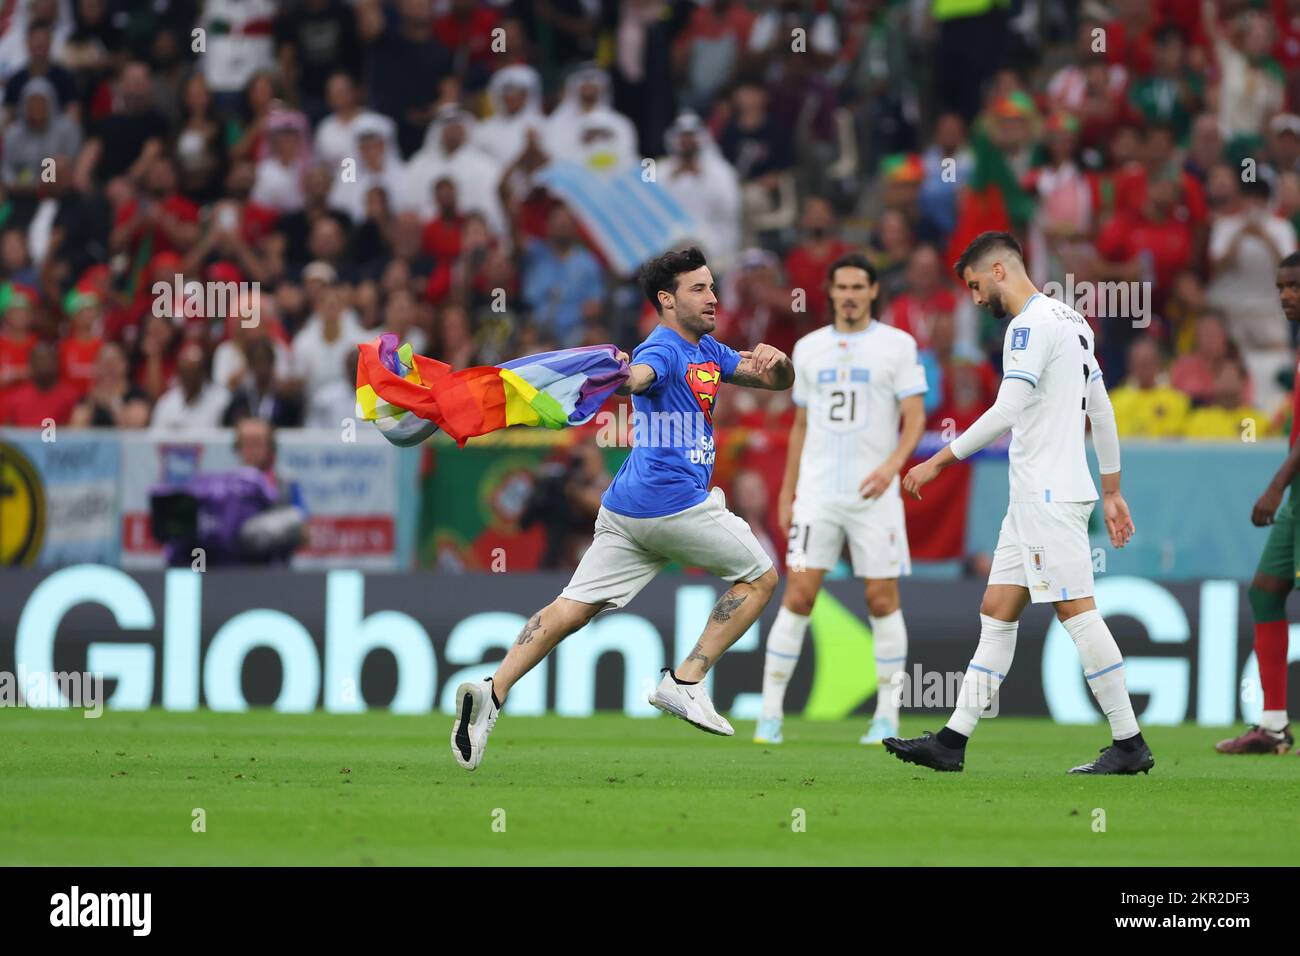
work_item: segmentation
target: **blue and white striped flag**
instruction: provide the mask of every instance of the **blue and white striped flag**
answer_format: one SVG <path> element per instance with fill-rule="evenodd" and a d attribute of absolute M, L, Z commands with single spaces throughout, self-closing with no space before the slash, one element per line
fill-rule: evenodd
<path fill-rule="evenodd" d="M 578 162 L 562 160 L 550 164 L 537 174 L 536 180 L 564 201 L 594 240 L 613 269 L 622 276 L 634 273 L 644 261 L 661 254 L 697 232 L 695 221 L 671 195 L 656 182 L 643 182 L 641 166 L 635 165 L 609 173 L 597 172 Z"/>

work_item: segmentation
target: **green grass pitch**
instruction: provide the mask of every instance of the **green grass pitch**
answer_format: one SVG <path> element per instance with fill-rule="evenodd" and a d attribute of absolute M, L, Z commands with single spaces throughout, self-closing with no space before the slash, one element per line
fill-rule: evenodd
<path fill-rule="evenodd" d="M 1001 718 L 983 721 L 971 746 L 965 774 L 935 774 L 856 743 L 866 720 L 827 723 L 788 719 L 783 746 L 751 744 L 752 722 L 741 722 L 735 738 L 710 737 L 674 719 L 501 717 L 480 770 L 466 774 L 451 759 L 448 716 L 324 715 L 110 712 L 93 721 L 74 711 L 8 710 L 0 715 L 0 864 L 11 865 L 695 865 L 909 865 L 1283 865 L 1300 859 L 1295 810 L 1300 803 L 1300 757 L 1221 757 L 1212 751 L 1220 731 L 1189 726 L 1147 730 L 1158 763 L 1149 777 L 1092 779 L 1066 776 L 1067 768 L 1091 758 L 1106 737 L 1104 727 L 1062 727 L 1045 720 Z M 905 734 L 941 725 L 939 715 L 905 716 Z M 206 832 L 194 832 L 195 809 L 204 811 Z"/>

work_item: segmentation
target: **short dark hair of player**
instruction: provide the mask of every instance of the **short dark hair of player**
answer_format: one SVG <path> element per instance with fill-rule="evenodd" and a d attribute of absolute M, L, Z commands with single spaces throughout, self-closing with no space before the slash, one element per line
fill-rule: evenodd
<path fill-rule="evenodd" d="M 1289 268 L 1295 268 L 1300 267 L 1300 251 L 1296 251 L 1288 255 L 1281 260 L 1278 265 L 1278 270 Z"/>
<path fill-rule="evenodd" d="M 840 268 L 857 268 L 867 272 L 869 283 L 873 285 L 877 283 L 878 279 L 877 272 L 873 264 L 864 256 L 858 253 L 850 253 L 842 256 L 833 262 L 827 271 L 825 282 L 828 287 L 833 283 L 836 271 Z"/>
<path fill-rule="evenodd" d="M 970 243 L 954 265 L 954 270 L 957 277 L 964 285 L 965 281 L 964 273 L 966 269 L 983 260 L 986 255 L 995 251 L 1010 251 L 1023 261 L 1024 257 L 1021 245 L 1010 232 L 986 231 L 975 237 Z"/>
<path fill-rule="evenodd" d="M 662 307 L 657 294 L 662 291 L 675 295 L 678 283 L 677 277 L 681 274 L 694 271 L 707 265 L 704 255 L 697 247 L 691 247 L 683 250 L 672 251 L 644 263 L 639 272 L 639 281 L 644 293 L 654 307 L 658 314 L 662 315 Z"/>

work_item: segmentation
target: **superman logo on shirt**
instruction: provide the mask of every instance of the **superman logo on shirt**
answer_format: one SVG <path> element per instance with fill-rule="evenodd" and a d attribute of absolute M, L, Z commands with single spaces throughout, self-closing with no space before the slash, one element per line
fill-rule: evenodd
<path fill-rule="evenodd" d="M 716 395 L 721 381 L 721 368 L 715 361 L 700 363 L 692 363 L 687 366 L 686 381 L 707 419 L 711 426 Z"/>

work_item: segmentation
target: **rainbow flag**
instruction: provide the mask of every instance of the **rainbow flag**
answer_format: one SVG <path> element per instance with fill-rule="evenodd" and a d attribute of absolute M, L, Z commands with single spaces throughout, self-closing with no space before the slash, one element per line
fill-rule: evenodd
<path fill-rule="evenodd" d="M 371 342 L 361 344 L 356 385 L 358 417 L 374 422 L 391 442 L 400 446 L 417 445 L 441 428 L 462 446 L 470 438 L 513 425 L 542 426 L 556 429 L 588 422 L 603 403 L 628 378 L 628 364 L 618 358 L 618 350 L 612 345 L 589 346 L 526 356 L 503 364 L 453 371 L 449 365 L 414 353 L 409 343 L 399 345 L 397 335 L 387 332 Z"/>

